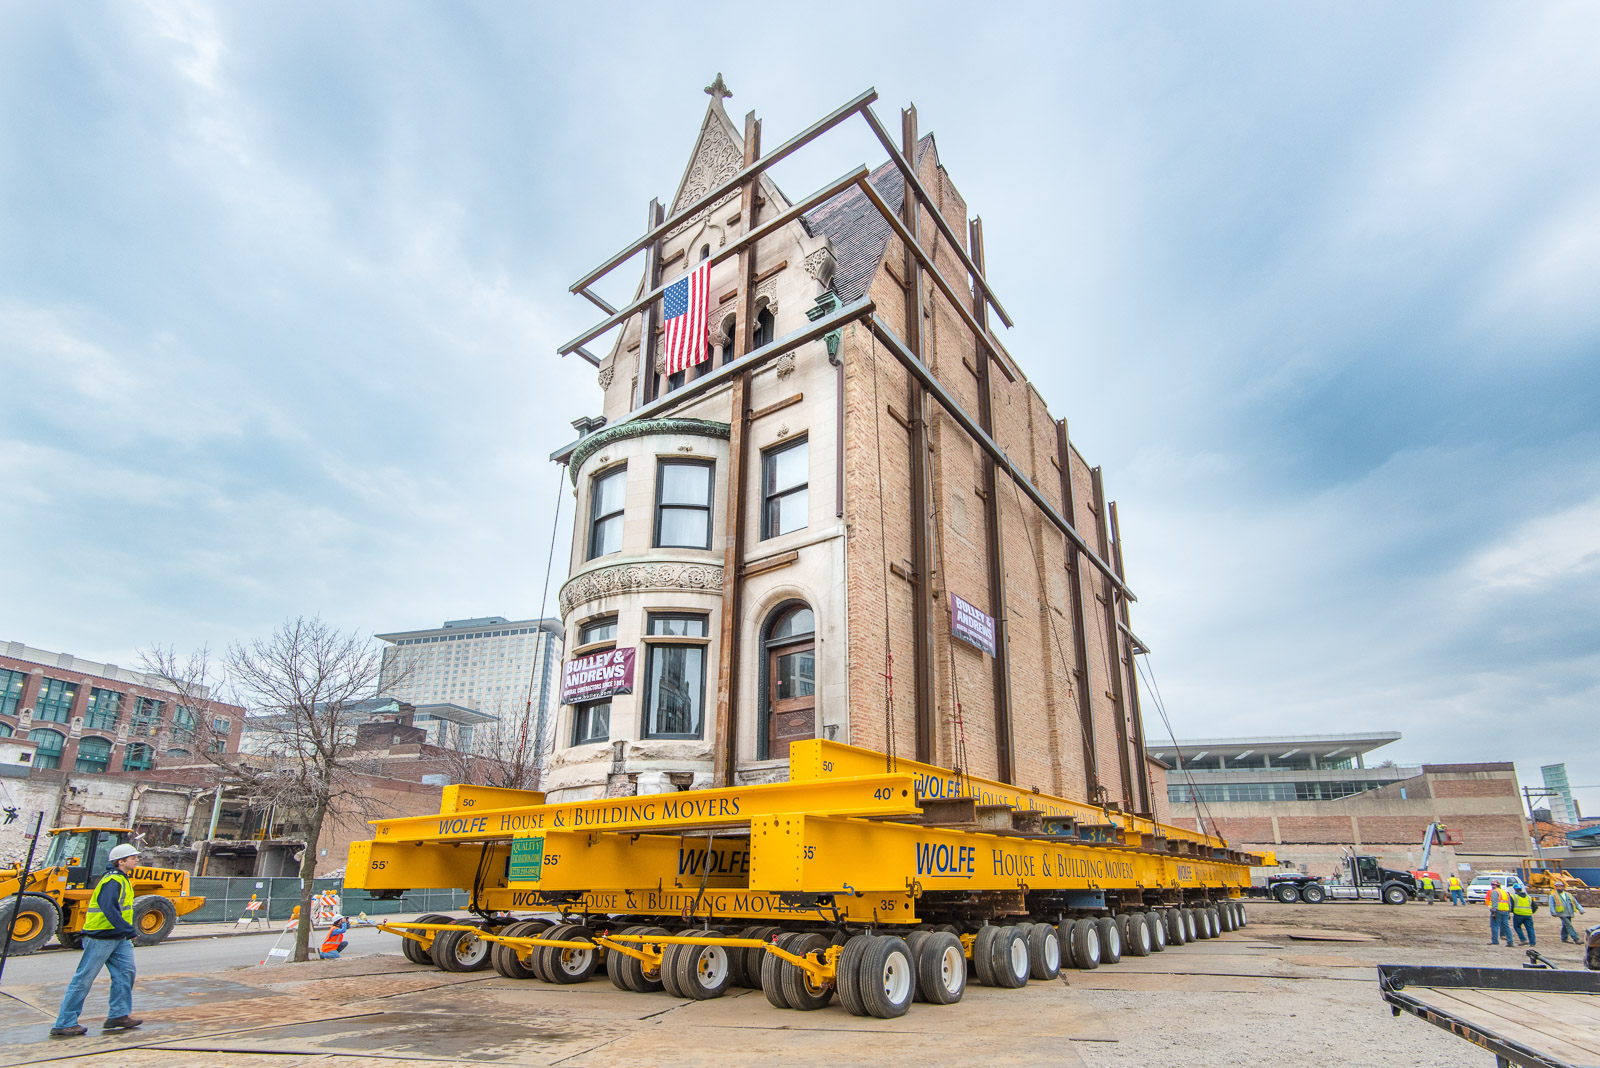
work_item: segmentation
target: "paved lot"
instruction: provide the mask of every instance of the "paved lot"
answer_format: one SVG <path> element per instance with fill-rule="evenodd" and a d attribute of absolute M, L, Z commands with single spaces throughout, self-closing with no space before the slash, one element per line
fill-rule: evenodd
<path fill-rule="evenodd" d="M 185 943 L 143 950 L 135 1010 L 148 1021 L 138 1032 L 53 1041 L 45 1035 L 66 976 L 8 972 L 0 1006 L 0 1065 L 39 1063 L 150 1068 L 404 1068 L 408 1066 L 562 1066 L 839 1064 L 1008 1065 L 1230 1065 L 1337 1058 L 1343 1068 L 1399 1064 L 1454 1067 L 1493 1063 L 1483 1052 L 1412 1017 L 1392 1018 L 1375 991 L 1377 962 L 1520 964 L 1520 953 L 1488 949 L 1483 910 L 1417 906 L 1258 904 L 1251 907 L 1252 926 L 1220 938 L 1010 991 L 973 986 L 956 1007 L 917 1006 L 893 1022 L 851 1017 L 835 1004 L 813 1013 L 776 1010 L 752 990 L 701 1003 L 620 992 L 602 977 L 574 988 L 507 980 L 489 972 L 454 975 L 412 966 L 382 942 L 344 960 L 230 969 L 206 956 L 214 947 L 262 941 L 255 937 L 188 944 L 192 972 L 156 974 L 154 957 Z M 85 1022 L 97 1022 L 106 1011 L 104 979 L 91 997 Z M 1352 933 L 1336 941 L 1314 940 L 1330 927 Z M 1577 962 L 1570 949 L 1551 953 L 1563 965 Z"/>

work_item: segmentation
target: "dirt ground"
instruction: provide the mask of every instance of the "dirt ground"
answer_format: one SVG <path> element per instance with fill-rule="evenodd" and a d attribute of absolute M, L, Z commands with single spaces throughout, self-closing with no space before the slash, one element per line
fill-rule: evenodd
<path fill-rule="evenodd" d="M 774 1009 L 759 992 L 742 990 L 708 1003 L 620 992 L 603 978 L 568 987 L 504 979 L 491 972 L 450 974 L 409 964 L 397 954 L 154 978 L 138 984 L 135 1010 L 147 1023 L 137 1032 L 50 1041 L 45 1034 L 65 983 L 8 986 L 0 999 L 0 1065 L 41 1063 L 129 1068 L 417 1068 L 558 1065 L 566 1066 L 839 1064 L 1165 1066 L 1192 1068 L 1337 1058 L 1341 1068 L 1402 1064 L 1456 1068 L 1494 1063 L 1489 1054 L 1412 1016 L 1394 1018 L 1377 994 L 1377 963 L 1521 964 L 1521 951 L 1488 948 L 1486 909 L 1362 904 L 1287 905 L 1251 902 L 1248 928 L 1210 940 L 1008 991 L 972 985 L 956 1006 L 915 1005 L 905 1017 L 890 1021 L 851 1017 L 836 1004 L 810 1014 Z M 1563 967 L 1580 966 L 1575 948 L 1555 942 L 1556 928 L 1546 916 L 1539 921 L 1540 947 Z M 104 979 L 90 997 L 85 1023 L 105 1012 Z"/>

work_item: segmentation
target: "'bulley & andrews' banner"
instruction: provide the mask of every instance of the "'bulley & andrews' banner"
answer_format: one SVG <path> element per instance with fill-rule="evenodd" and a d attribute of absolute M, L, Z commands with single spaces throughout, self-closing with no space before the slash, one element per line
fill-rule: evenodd
<path fill-rule="evenodd" d="M 563 665 L 561 704 L 577 704 L 600 699 L 611 695 L 632 693 L 634 681 L 635 649 L 630 647 L 612 649 L 568 660 Z"/>
<path fill-rule="evenodd" d="M 996 654 L 996 632 L 994 619 L 952 592 L 950 596 L 952 633 L 957 638 L 993 656 Z"/>

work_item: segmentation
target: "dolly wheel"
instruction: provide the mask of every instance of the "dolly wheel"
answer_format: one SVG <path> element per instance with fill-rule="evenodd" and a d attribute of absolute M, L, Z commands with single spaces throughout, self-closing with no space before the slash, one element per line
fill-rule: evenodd
<path fill-rule="evenodd" d="M 959 938 L 950 932 L 938 931 L 929 933 L 915 949 L 919 998 L 931 1004 L 954 1004 L 962 999 L 967 979 L 967 967 L 964 950 Z M 1054 932 L 1048 924 L 1039 925 Z M 1059 941 L 1057 941 L 1058 951 L 1057 961 L 1059 966 Z"/>
<path fill-rule="evenodd" d="M 893 936 L 877 938 L 863 956 L 858 967 L 858 980 L 862 999 L 870 1015 L 882 1019 L 898 1018 L 906 1013 L 913 999 L 916 981 L 910 949 L 903 939 Z"/>
<path fill-rule="evenodd" d="M 859 963 L 877 936 L 863 933 L 851 937 L 845 943 L 838 961 L 835 986 L 842 1006 L 852 1015 L 864 1017 L 870 1015 L 860 993 L 859 982 Z M 910 937 L 916 938 L 919 944 L 931 937 L 930 933 L 919 931 Z"/>
<path fill-rule="evenodd" d="M 834 992 L 834 983 L 830 981 L 819 983 L 810 972 L 787 961 L 781 961 L 781 973 L 784 995 L 789 1007 L 802 1010 L 815 1010 L 826 1006 L 832 999 Z M 827 949 L 831 943 L 827 936 L 816 933 L 807 933 L 794 937 L 786 948 L 792 953 L 803 956 Z M 907 965 L 909 969 L 909 951 L 907 950 Z M 904 942 L 896 939 L 903 946 Z"/>

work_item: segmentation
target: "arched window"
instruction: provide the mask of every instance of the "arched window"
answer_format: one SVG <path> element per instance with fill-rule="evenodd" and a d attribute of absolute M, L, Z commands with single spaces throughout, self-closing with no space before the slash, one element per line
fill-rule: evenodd
<path fill-rule="evenodd" d="M 165 755 L 165 759 L 172 760 L 185 760 L 191 757 L 189 750 L 181 748 L 169 748 Z"/>
<path fill-rule="evenodd" d="M 29 738 L 37 743 L 37 751 L 33 767 L 50 769 L 59 768 L 65 740 L 65 736 L 60 732 L 36 727 L 30 730 Z"/>
<path fill-rule="evenodd" d="M 735 316 L 731 315 L 725 318 L 721 326 L 720 336 L 727 339 L 725 343 L 721 345 L 720 357 L 718 361 L 718 365 L 725 365 L 733 361 L 736 348 L 735 335 L 737 320 Z"/>
<path fill-rule="evenodd" d="M 134 743 L 127 746 L 124 756 L 122 771 L 136 771 L 149 770 L 153 765 L 153 751 L 150 746 L 142 743 Z"/>
<path fill-rule="evenodd" d="M 711 252 L 709 244 L 704 244 L 700 250 L 699 259 L 702 262 L 710 258 Z"/>
<path fill-rule="evenodd" d="M 78 746 L 74 770 L 78 772 L 105 772 L 108 768 L 112 744 L 108 739 L 94 736 L 87 736 L 80 739 Z"/>
<path fill-rule="evenodd" d="M 775 320 L 770 305 L 763 305 L 756 316 L 753 343 L 753 348 L 759 348 L 772 342 L 775 337 Z"/>
<path fill-rule="evenodd" d="M 814 612 L 804 602 L 791 602 L 781 606 L 770 615 L 763 629 L 762 707 L 766 720 L 763 757 L 787 757 L 789 742 L 816 737 Z"/>
<path fill-rule="evenodd" d="M 0 737 L 11 737 L 13 734 L 13 728 L 8 724 L 0 721 Z"/>

